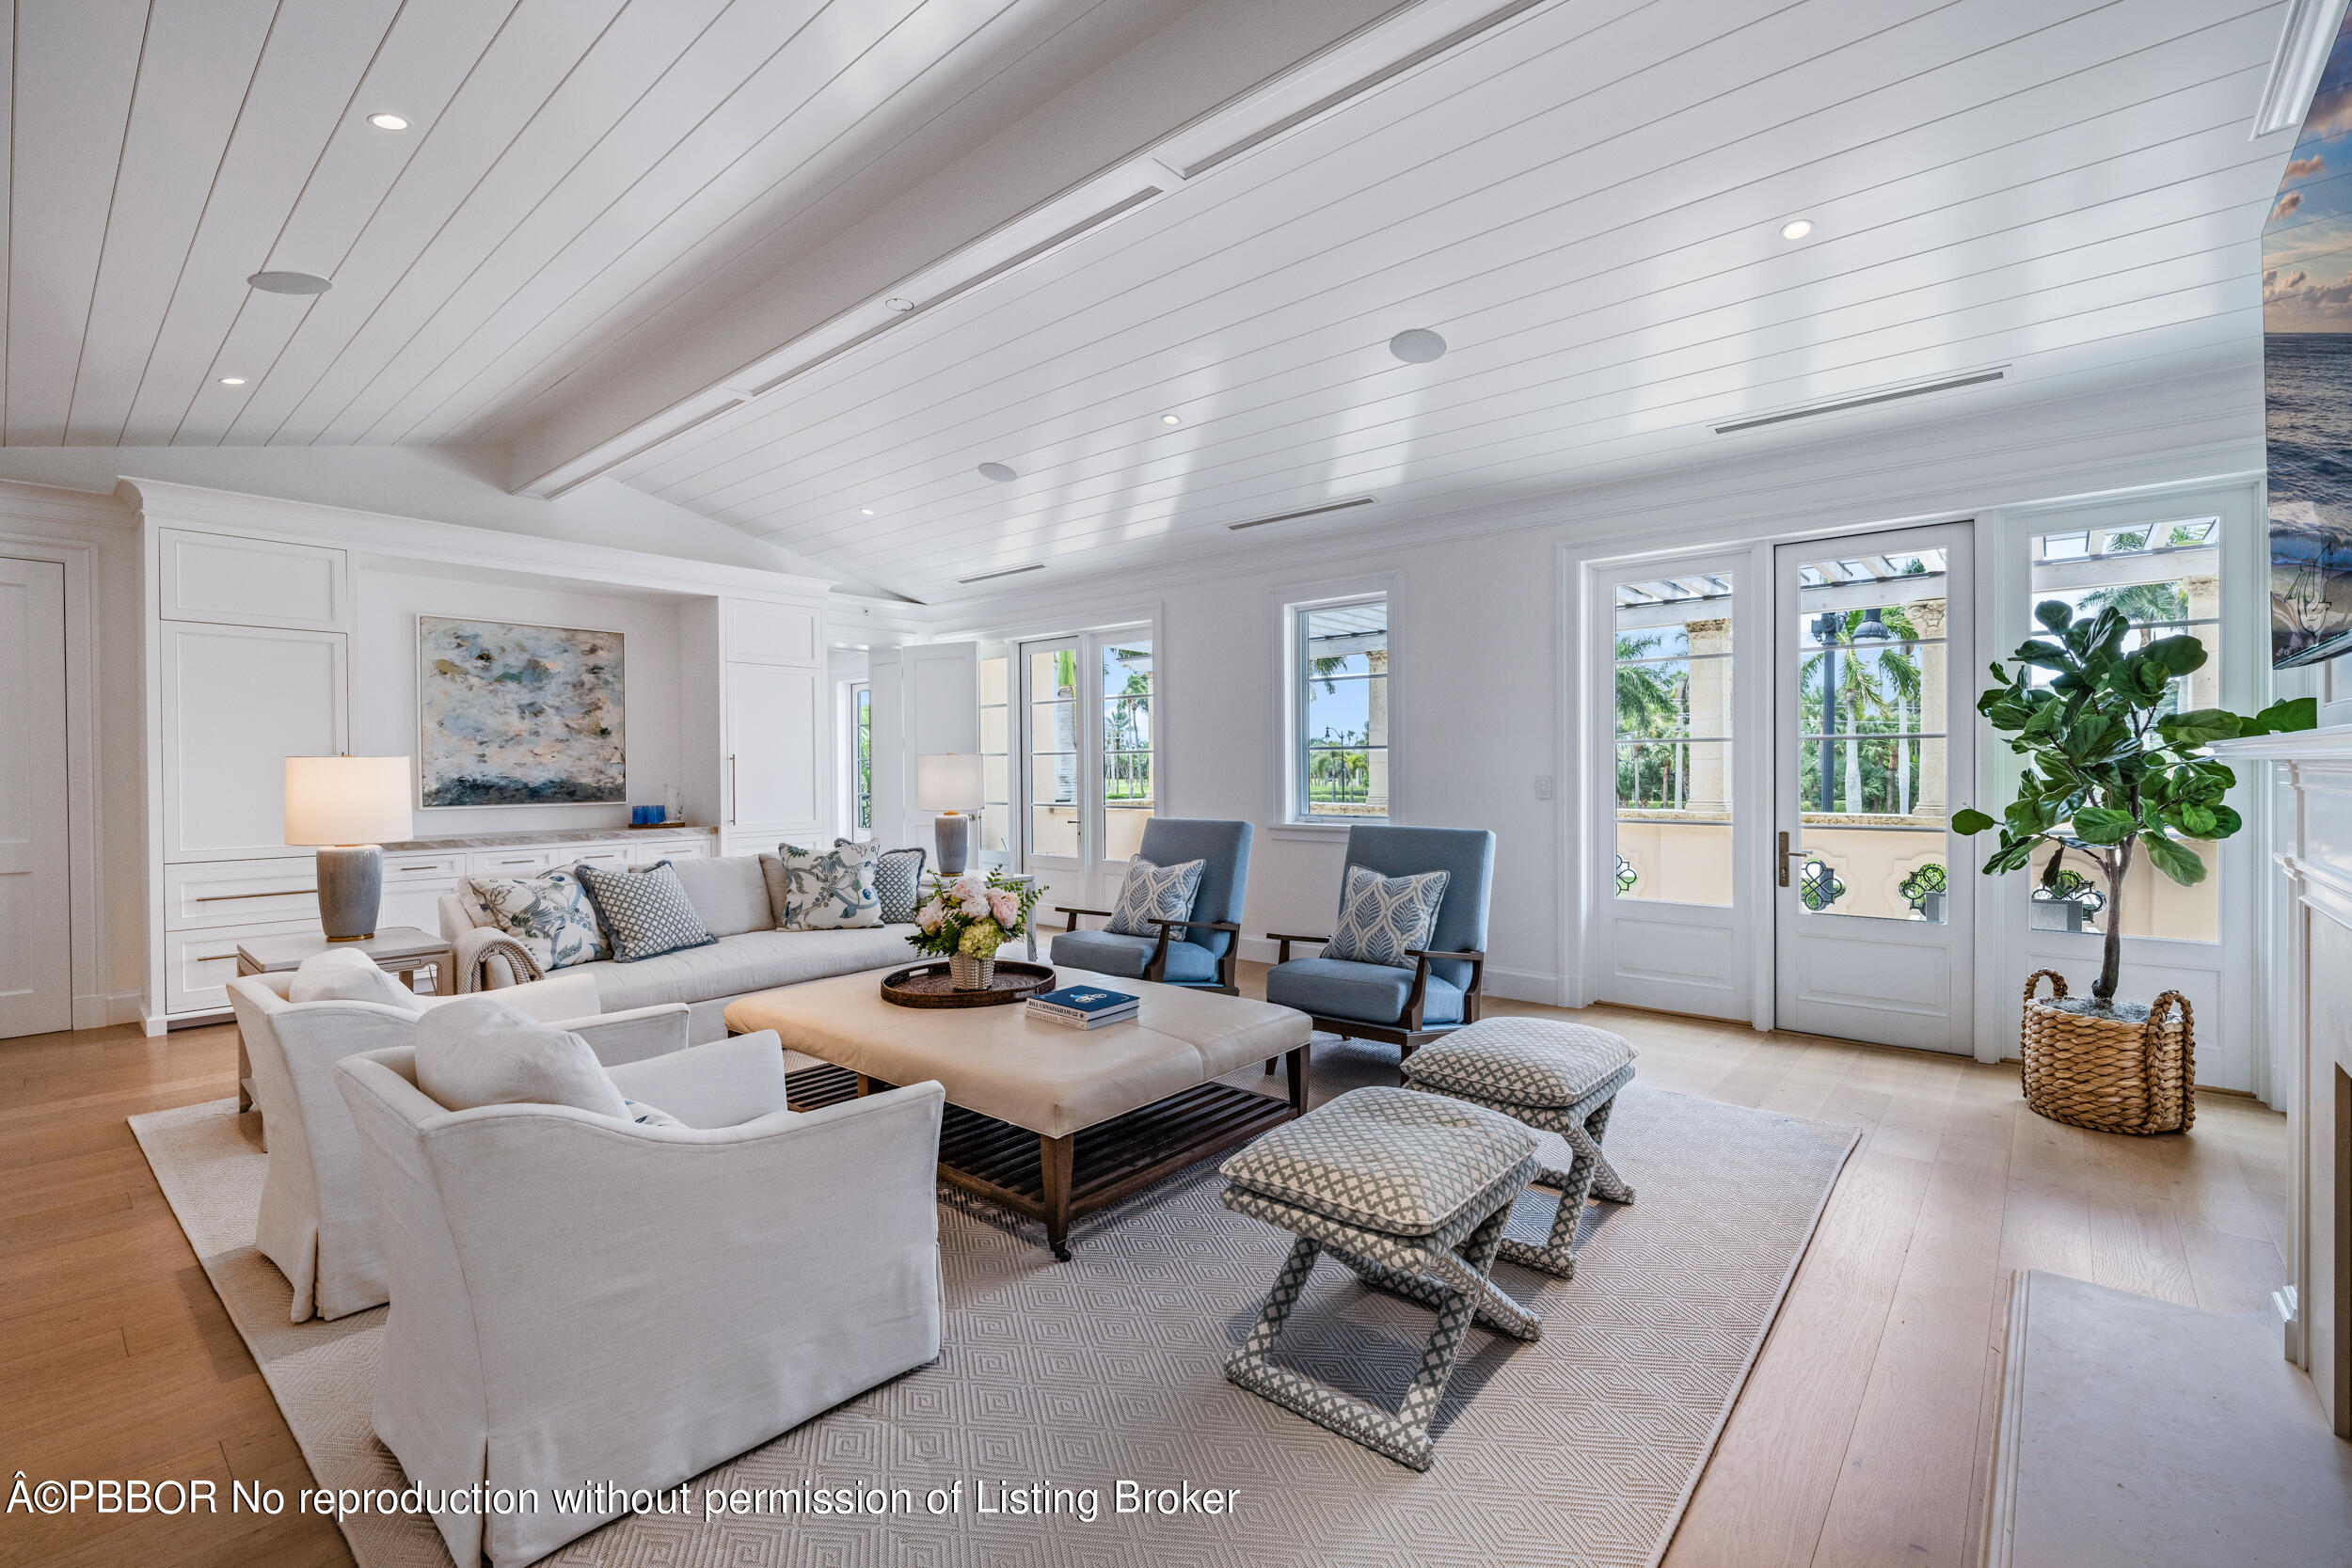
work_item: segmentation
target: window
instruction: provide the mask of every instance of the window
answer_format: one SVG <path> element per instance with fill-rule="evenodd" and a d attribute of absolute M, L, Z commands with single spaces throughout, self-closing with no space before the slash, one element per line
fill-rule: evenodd
<path fill-rule="evenodd" d="M 983 763 L 983 800 L 977 827 L 977 863 L 986 869 L 1005 868 L 1010 865 L 1010 832 L 1009 657 L 1001 654 L 979 658 L 977 674 L 979 751 Z"/>
<path fill-rule="evenodd" d="M 2204 644 L 2208 661 L 2195 673 L 2176 678 L 2156 711 L 2160 714 L 2221 705 L 2220 594 L 2222 523 L 2208 517 L 2104 526 L 2040 535 L 2031 540 L 2031 605 L 2057 598 L 2078 616 L 2092 616 L 2110 607 L 2123 613 L 2130 626 L 2125 646 L 2140 646 L 2159 637 L 2187 633 Z M 2137 856 L 2125 879 L 2122 915 L 2124 935 L 2206 942 L 2219 941 L 2220 876 L 2185 888 L 2153 871 L 2145 856 Z M 2038 929 L 2105 933 L 2107 915 L 2106 887 L 2089 863 L 2074 856 L 2046 887 L 2039 878 L 2058 849 L 2053 846 L 2037 854 L 2030 922 Z M 2214 873 L 2219 871 L 2219 845 L 2190 843 Z M 2054 673 L 2035 671 L 2036 682 L 2051 679 Z"/>
<path fill-rule="evenodd" d="M 851 827 L 852 836 L 872 831 L 872 719 L 869 685 L 861 681 L 850 686 L 850 708 L 851 786 Z"/>
<path fill-rule="evenodd" d="M 1731 733 L 1733 589 L 1730 572 L 1705 572 L 1618 583 L 1614 589 L 1613 662 L 1616 849 L 1613 892 L 1618 898 L 1721 906 L 1733 903 Z"/>
<path fill-rule="evenodd" d="M 1390 699 L 1391 670 L 1388 597 L 1380 595 L 1293 608 L 1292 641 L 1295 667 L 1292 799 L 1295 817 L 1308 821 L 1384 820 L 1390 814 Z"/>
<path fill-rule="evenodd" d="M 1154 675 L 1152 642 L 1149 637 L 1113 637 L 1100 643 L 1101 673 L 1104 860 L 1125 861 L 1138 852 L 1144 828 L 1154 813 L 1152 711 Z"/>

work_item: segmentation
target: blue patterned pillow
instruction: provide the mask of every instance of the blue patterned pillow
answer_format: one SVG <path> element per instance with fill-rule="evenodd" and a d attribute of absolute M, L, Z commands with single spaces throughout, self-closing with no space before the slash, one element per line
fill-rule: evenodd
<path fill-rule="evenodd" d="M 910 924 L 914 919 L 915 910 L 921 902 L 921 882 L 927 851 L 919 847 L 882 851 L 876 858 L 875 887 L 884 925 Z M 834 847 L 840 848 L 860 841 L 837 837 Z"/>
<path fill-rule="evenodd" d="M 1401 968 L 1413 967 L 1410 950 L 1427 948 L 1450 878 L 1449 872 L 1439 871 L 1391 879 L 1353 863 L 1346 868 L 1338 925 L 1322 957 Z"/>
<path fill-rule="evenodd" d="M 612 949 L 579 878 L 571 867 L 560 867 L 525 879 L 470 878 L 473 893 L 489 924 L 524 947 L 545 974 L 568 966 L 612 958 Z"/>
<path fill-rule="evenodd" d="M 1106 929 L 1113 933 L 1156 939 L 1160 928 L 1152 922 L 1153 915 L 1177 921 L 1190 916 L 1205 867 L 1205 860 L 1195 860 L 1162 867 L 1137 855 L 1130 861 Z"/>
<path fill-rule="evenodd" d="M 634 961 L 718 942 L 691 904 L 674 864 L 666 859 L 647 867 L 621 871 L 582 863 L 574 868 L 591 899 L 618 961 Z"/>

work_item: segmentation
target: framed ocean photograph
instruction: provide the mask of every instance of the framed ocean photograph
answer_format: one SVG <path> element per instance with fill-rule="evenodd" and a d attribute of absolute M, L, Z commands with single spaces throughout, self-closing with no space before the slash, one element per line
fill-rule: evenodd
<path fill-rule="evenodd" d="M 2318 663 L 2352 650 L 2352 22 L 2334 42 L 2263 232 L 2263 275 L 2272 661 L 2279 668 Z"/>
<path fill-rule="evenodd" d="M 426 808 L 626 802 L 625 640 L 620 633 L 421 615 L 419 619 L 420 805 Z"/>

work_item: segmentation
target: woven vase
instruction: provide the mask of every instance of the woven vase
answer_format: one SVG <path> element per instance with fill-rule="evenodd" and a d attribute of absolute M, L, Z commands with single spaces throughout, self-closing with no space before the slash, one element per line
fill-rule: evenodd
<path fill-rule="evenodd" d="M 951 985 L 956 990 L 985 990 L 993 984 L 995 962 L 994 957 L 977 958 L 958 952 L 949 956 Z"/>
<path fill-rule="evenodd" d="M 2176 990 L 2160 994 L 2144 1022 L 2091 1017 L 2052 1006 L 2069 994 L 2063 977 L 2044 969 L 2027 979 L 2024 995 L 2022 1037 L 2022 1082 L 2029 1107 L 2047 1118 L 2097 1131 L 2139 1135 L 2187 1130 L 2194 1122 L 2193 1015 L 2188 1001 Z M 2054 992 L 2048 1003 L 2035 997 L 2036 984 L 2046 977 Z"/>

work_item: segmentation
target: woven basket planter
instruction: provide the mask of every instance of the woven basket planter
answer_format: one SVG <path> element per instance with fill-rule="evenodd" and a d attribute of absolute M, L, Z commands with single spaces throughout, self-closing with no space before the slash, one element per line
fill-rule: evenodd
<path fill-rule="evenodd" d="M 959 952 L 949 955 L 951 983 L 956 990 L 974 990 L 988 989 L 993 984 L 995 963 L 994 957 L 980 958 Z"/>
<path fill-rule="evenodd" d="M 2140 1135 L 2188 1130 L 2195 1120 L 2193 1017 L 2188 1001 L 2176 990 L 2160 994 L 2144 1022 L 2093 1017 L 2055 1006 L 2069 994 L 2063 977 L 2045 969 L 2029 977 L 2023 995 L 2022 1081 L 2029 1107 L 2047 1118 L 2097 1131 Z M 2046 977 L 2054 993 L 2048 1002 L 2035 997 L 2036 985 Z"/>

